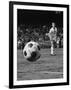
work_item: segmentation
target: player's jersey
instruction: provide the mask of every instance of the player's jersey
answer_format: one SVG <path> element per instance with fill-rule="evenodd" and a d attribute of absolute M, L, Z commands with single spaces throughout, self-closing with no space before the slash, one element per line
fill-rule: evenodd
<path fill-rule="evenodd" d="M 51 40 L 57 41 L 56 40 L 57 32 L 57 28 L 56 27 L 54 28 L 52 27 L 49 32 L 50 41 Z"/>

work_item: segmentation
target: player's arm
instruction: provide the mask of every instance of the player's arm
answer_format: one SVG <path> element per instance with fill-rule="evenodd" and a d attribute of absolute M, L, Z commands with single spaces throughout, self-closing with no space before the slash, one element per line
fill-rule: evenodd
<path fill-rule="evenodd" d="M 55 41 L 57 41 L 57 28 L 55 28 Z"/>
<path fill-rule="evenodd" d="M 57 28 L 55 28 L 55 33 L 57 38 Z"/>
<path fill-rule="evenodd" d="M 56 29 L 56 35 L 57 33 L 57 27 Z"/>
<path fill-rule="evenodd" d="M 49 31 L 48 35 L 51 41 L 52 31 L 52 27 Z"/>
<path fill-rule="evenodd" d="M 52 32 L 52 27 L 49 31 L 49 34 L 53 33 Z"/>

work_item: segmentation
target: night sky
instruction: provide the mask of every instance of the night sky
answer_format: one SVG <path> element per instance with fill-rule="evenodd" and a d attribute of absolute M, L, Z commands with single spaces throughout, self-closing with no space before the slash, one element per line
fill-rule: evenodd
<path fill-rule="evenodd" d="M 44 24 L 49 25 L 51 22 L 55 22 L 57 26 L 58 26 L 62 27 L 63 25 L 63 12 L 60 12 L 56 11 L 58 12 L 54 11 L 44 11 L 34 10 L 30 10 L 18 9 L 17 12 L 17 18 L 18 26 L 22 24 L 22 25 L 25 24 L 38 24 L 39 25 Z"/>

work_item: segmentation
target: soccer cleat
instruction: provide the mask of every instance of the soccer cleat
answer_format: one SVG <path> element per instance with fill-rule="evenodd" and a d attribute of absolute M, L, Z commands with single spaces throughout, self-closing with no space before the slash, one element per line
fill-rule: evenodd
<path fill-rule="evenodd" d="M 52 56 L 56 56 L 56 54 L 49 54 Z"/>

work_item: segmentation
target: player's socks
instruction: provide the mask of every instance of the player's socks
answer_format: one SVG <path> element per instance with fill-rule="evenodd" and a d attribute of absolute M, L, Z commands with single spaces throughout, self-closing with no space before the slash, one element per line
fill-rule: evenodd
<path fill-rule="evenodd" d="M 54 54 L 54 49 L 55 48 L 51 47 L 51 54 Z"/>
<path fill-rule="evenodd" d="M 54 48 L 52 46 L 51 48 L 51 55 L 53 56 L 57 55 L 53 52 L 55 52 Z"/>

